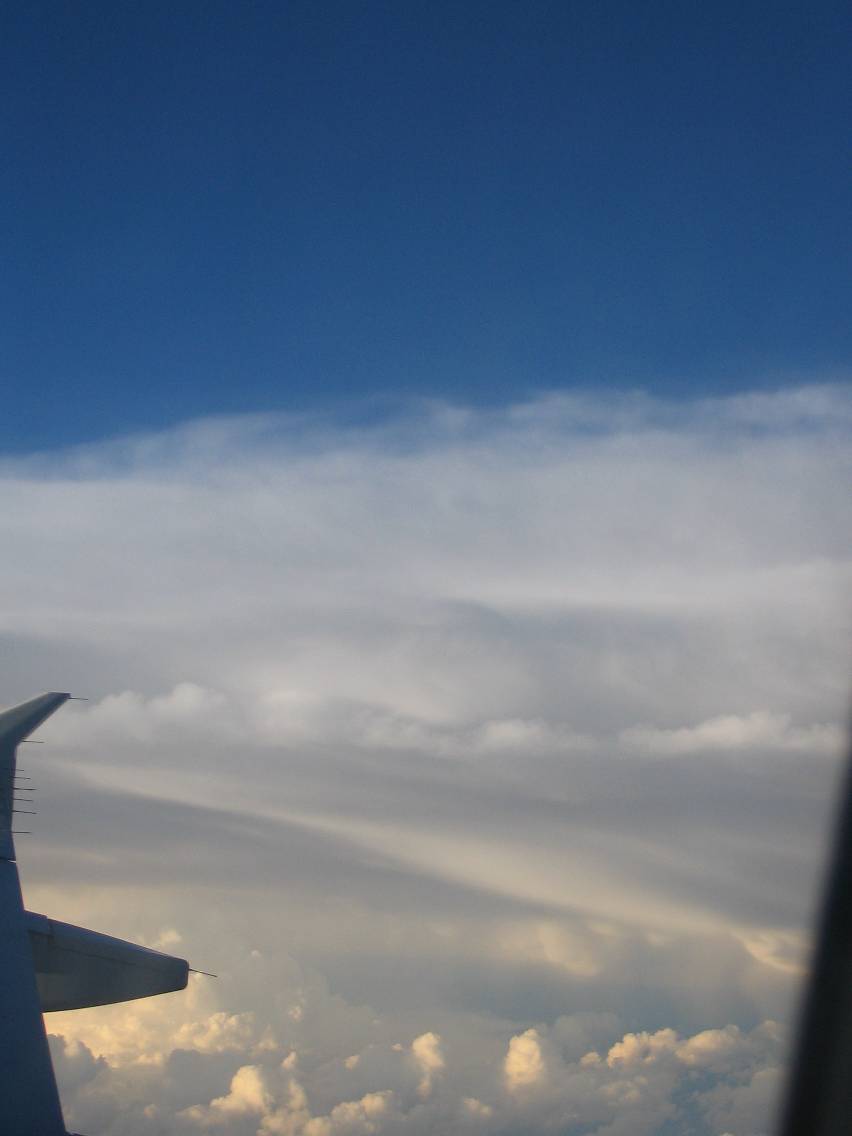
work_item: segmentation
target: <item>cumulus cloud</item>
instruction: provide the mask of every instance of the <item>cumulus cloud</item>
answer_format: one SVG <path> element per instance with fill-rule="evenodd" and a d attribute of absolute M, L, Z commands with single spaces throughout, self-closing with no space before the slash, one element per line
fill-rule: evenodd
<path fill-rule="evenodd" d="M 25 756 L 42 798 L 36 836 L 19 849 L 29 907 L 179 953 L 221 976 L 153 1003 L 55 1016 L 58 1062 L 77 1128 L 97 1136 L 212 1126 L 236 1133 L 433 1132 L 437 1130 L 651 1132 L 665 1120 L 700 1130 L 759 1132 L 783 1060 L 780 1045 L 754 1032 L 759 1021 L 786 1017 L 800 976 L 847 709 L 852 399 L 848 385 L 822 385 L 699 402 L 559 395 L 496 411 L 425 405 L 368 429 L 277 415 L 195 422 L 164 433 L 2 462 L 0 666 L 8 703 L 49 686 L 91 695 L 52 718 Z M 704 1096 L 688 1077 L 698 1068 L 713 1083 Z"/>
<path fill-rule="evenodd" d="M 241 1066 L 234 1075 L 227 1094 L 211 1101 L 208 1111 L 197 1107 L 187 1110 L 186 1115 L 193 1120 L 198 1120 L 203 1126 L 227 1124 L 232 1114 L 262 1114 L 268 1111 L 271 1100 L 260 1069 L 256 1066 Z"/>
<path fill-rule="evenodd" d="M 242 1048 L 254 1035 L 254 1014 L 250 1012 L 230 1014 L 220 1011 L 201 1021 L 190 1021 L 181 1026 L 177 1033 L 176 1039 L 178 1046 L 189 1048 L 202 1052 L 223 1052 Z"/>
<path fill-rule="evenodd" d="M 167 1117 L 177 1134 L 231 1132 L 275 1136 L 386 1136 L 397 1133 L 427 1133 L 459 1127 L 492 1134 L 520 1131 L 562 1132 L 567 1136 L 609 1136 L 613 1133 L 654 1133 L 664 1124 L 704 1136 L 724 1130 L 740 1136 L 769 1132 L 779 1085 L 779 1062 L 785 1046 L 784 1030 L 769 1021 L 746 1033 L 732 1025 L 686 1037 L 669 1028 L 653 1032 L 628 1033 L 577 1058 L 563 1043 L 567 1021 L 561 1030 L 541 1023 L 511 1037 L 503 1060 L 492 1065 L 479 1053 L 462 1078 L 450 1076 L 432 1083 L 428 1094 L 407 1091 L 404 1058 L 381 1065 L 381 1089 L 372 1084 L 380 1065 L 344 1072 L 329 1055 L 306 1052 L 299 1057 L 304 1069 L 297 1080 L 291 1059 L 283 1067 L 278 1053 L 266 1055 L 265 1064 L 238 1065 L 234 1072 L 218 1066 L 215 1054 L 197 1055 L 213 1075 L 228 1086 L 222 1094 L 177 1110 L 169 1060 L 156 1076 L 137 1062 L 111 1064 L 98 1058 L 94 1085 L 91 1059 L 87 1077 L 65 1083 L 66 1103 L 75 1123 L 98 1116 L 98 1105 L 120 1093 L 130 1102 L 148 1100 L 142 1109 L 116 1114 L 116 1133 L 154 1133 Z M 464 1044 L 436 1061 L 437 1038 L 409 1048 L 450 1074 L 463 1057 Z M 78 1052 L 75 1043 L 53 1038 L 55 1053 L 75 1061 Z M 605 1025 L 579 1020 L 569 1034 Z M 194 1089 L 197 1094 L 204 1077 L 196 1069 Z M 402 1052 L 407 1047 L 389 1045 L 387 1053 Z M 464 1091 L 475 1084 L 477 1096 Z"/>
<path fill-rule="evenodd" d="M 510 1040 L 509 1047 L 504 1063 L 504 1076 L 506 1085 L 510 1092 L 517 1092 L 536 1086 L 545 1079 L 545 1066 L 539 1033 L 534 1027 Z"/>
<path fill-rule="evenodd" d="M 445 1063 L 441 1048 L 441 1038 L 433 1032 L 427 1032 L 414 1039 L 411 1046 L 412 1054 L 421 1072 L 421 1076 L 418 1086 L 418 1092 L 421 1097 L 428 1097 L 432 1089 L 434 1078 L 444 1069 Z"/>

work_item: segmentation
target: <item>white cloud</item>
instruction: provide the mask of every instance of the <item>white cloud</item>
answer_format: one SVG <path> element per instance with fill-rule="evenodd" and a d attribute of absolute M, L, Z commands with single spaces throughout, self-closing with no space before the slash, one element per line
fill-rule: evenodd
<path fill-rule="evenodd" d="M 261 416 L 196 423 L 162 434 L 3 464 L 0 670 L 9 703 L 48 685 L 92 696 L 54 717 L 25 756 L 43 797 L 35 837 L 19 850 L 30 907 L 180 953 L 221 975 L 157 1002 L 54 1017 L 77 1128 L 96 1136 L 153 1135 L 178 1117 L 228 1118 L 229 1133 L 436 1132 L 464 1125 L 486 1131 L 640 1133 L 676 1114 L 689 1069 L 704 1068 L 719 1092 L 692 1105 L 695 1120 L 740 1134 L 765 1107 L 781 1057 L 749 1030 L 755 1020 L 786 1017 L 801 968 L 847 707 L 850 556 L 850 388 L 833 385 L 696 403 L 556 396 L 498 412 L 429 407 L 373 430 L 340 430 L 325 422 Z M 257 1069 L 261 1112 L 224 1107 L 240 1069 Z"/>
<path fill-rule="evenodd" d="M 305 1136 L 368 1136 L 379 1131 L 382 1119 L 388 1111 L 391 1094 L 387 1092 L 375 1092 L 367 1094 L 359 1100 L 342 1102 L 333 1108 L 328 1118 L 322 1117 L 309 1121 L 305 1128 Z"/>
<path fill-rule="evenodd" d="M 334 1081 L 328 1054 L 306 1051 L 299 1056 L 303 1071 L 298 1079 L 276 1059 L 264 1064 L 219 1065 L 217 1054 L 172 1055 L 156 1073 L 136 1062 L 98 1063 L 97 1070 L 64 1085 L 73 1123 L 102 1114 L 104 1104 L 118 1097 L 125 1106 L 115 1131 L 130 1136 L 156 1131 L 155 1124 L 181 1134 L 222 1132 L 268 1136 L 390 1136 L 460 1129 L 495 1134 L 508 1131 L 559 1132 L 572 1136 L 654 1133 L 666 1122 L 703 1135 L 727 1130 L 739 1136 L 767 1135 L 779 1086 L 779 1059 L 786 1045 L 782 1031 L 770 1021 L 747 1033 L 731 1025 L 685 1037 L 670 1029 L 622 1035 L 601 1053 L 591 1049 L 579 1058 L 571 1056 L 571 1041 L 580 1035 L 563 1023 L 561 1029 L 540 1025 L 510 1037 L 503 1061 L 469 1051 L 469 1042 L 460 1041 L 458 1051 L 440 1059 L 442 1078 L 434 1081 L 427 1097 L 408 1091 L 401 1077 L 408 1047 L 387 1049 L 401 1055 L 397 1061 L 349 1071 Z M 613 1024 L 587 1017 L 576 1024 L 579 1031 L 604 1031 Z M 420 1040 L 417 1050 L 434 1067 L 438 1042 Z M 53 1039 L 61 1069 L 63 1054 L 74 1061 L 75 1044 Z M 211 1098 L 180 1108 L 182 1097 L 206 1093 Z M 215 1096 L 216 1082 L 223 1081 L 227 1090 Z M 466 1056 L 465 1076 L 454 1073 Z M 378 1072 L 383 1087 L 368 1085 Z M 180 1085 L 170 1079 L 180 1069 Z"/>
<path fill-rule="evenodd" d="M 610 1068 L 628 1068 L 638 1066 L 645 1066 L 653 1064 L 676 1050 L 677 1038 L 675 1031 L 665 1028 L 652 1035 L 645 1032 L 638 1034 L 628 1034 L 608 1051 L 606 1060 Z"/>
<path fill-rule="evenodd" d="M 261 1114 L 267 1111 L 271 1103 L 271 1098 L 265 1084 L 261 1070 L 256 1066 L 241 1066 L 234 1075 L 227 1094 L 210 1102 L 209 1110 L 190 1109 L 187 1114 L 193 1119 L 197 1119 L 204 1125 L 221 1122 L 227 1124 L 230 1115 L 247 1113 Z"/>
<path fill-rule="evenodd" d="M 491 1117 L 494 1111 L 492 1107 L 485 1104 L 476 1098 L 470 1097 L 465 1097 L 462 1102 L 463 1112 L 466 1117 L 478 1119 L 486 1119 Z"/>
<path fill-rule="evenodd" d="M 431 1093 L 434 1079 L 445 1068 L 445 1061 L 441 1049 L 441 1038 L 433 1032 L 426 1032 L 413 1040 L 411 1047 L 412 1054 L 421 1072 L 421 1076 L 418 1086 L 418 1091 L 421 1097 L 426 1097 Z"/>
<path fill-rule="evenodd" d="M 629 747 L 636 747 L 653 754 L 676 755 L 707 751 L 726 751 L 739 752 L 758 747 L 768 749 L 798 751 L 811 755 L 840 756 L 845 740 L 844 733 L 838 723 L 812 723 L 805 727 L 793 727 L 789 714 L 774 714 L 764 711 L 755 711 L 746 716 L 729 715 L 712 718 L 691 727 L 661 729 L 639 725 L 621 731 L 620 740 Z"/>
<path fill-rule="evenodd" d="M 256 1033 L 254 1013 L 250 1012 L 231 1014 L 218 1011 L 205 1020 L 188 1022 L 179 1028 L 176 1038 L 177 1044 L 203 1052 L 223 1052 L 244 1048 Z"/>
<path fill-rule="evenodd" d="M 776 1067 L 759 1068 L 742 1083 L 729 1083 L 716 1086 L 703 1095 L 700 1106 L 713 1127 L 725 1130 L 735 1136 L 763 1136 L 775 1130 L 775 1119 L 784 1082 L 784 1071 Z"/>
<path fill-rule="evenodd" d="M 511 1038 L 503 1067 L 505 1083 L 510 1092 L 522 1091 L 539 1085 L 545 1079 L 545 1064 L 542 1052 L 540 1034 L 533 1028 Z"/>

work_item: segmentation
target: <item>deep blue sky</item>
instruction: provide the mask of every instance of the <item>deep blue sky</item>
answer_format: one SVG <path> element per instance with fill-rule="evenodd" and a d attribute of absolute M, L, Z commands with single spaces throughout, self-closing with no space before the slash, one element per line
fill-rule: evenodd
<path fill-rule="evenodd" d="M 503 401 L 546 388 L 608 384 L 686 393 L 830 377 L 849 364 L 849 61 L 852 38 L 844 4 L 446 2 L 36 3 L 4 4 L 0 21 L 2 92 L 2 449 L 19 449 L 82 440 L 212 412 L 337 405 L 429 393 L 475 402 Z"/>

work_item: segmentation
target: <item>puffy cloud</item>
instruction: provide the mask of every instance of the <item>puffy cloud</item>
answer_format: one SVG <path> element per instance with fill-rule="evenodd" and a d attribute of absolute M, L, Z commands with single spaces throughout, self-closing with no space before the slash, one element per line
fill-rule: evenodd
<path fill-rule="evenodd" d="M 250 1012 L 231 1014 L 220 1011 L 201 1021 L 189 1022 L 181 1026 L 176 1035 L 177 1047 L 185 1047 L 204 1052 L 221 1052 L 243 1048 L 255 1034 L 255 1023 L 254 1014 Z"/>
<path fill-rule="evenodd" d="M 728 1132 L 733 1136 L 760 1136 L 775 1130 L 775 1121 L 784 1081 L 784 1071 L 777 1067 L 759 1068 L 745 1078 L 715 1086 L 700 1097 L 699 1106 L 713 1127 Z"/>
<path fill-rule="evenodd" d="M 260 1070 L 255 1066 L 242 1066 L 232 1078 L 229 1092 L 226 1096 L 214 1099 L 211 1103 L 211 1108 L 225 1113 L 234 1112 L 251 1112 L 262 1113 L 268 1108 L 270 1100 L 269 1094 L 264 1084 Z"/>
<path fill-rule="evenodd" d="M 741 1057 L 743 1042 L 742 1034 L 738 1027 L 730 1025 L 722 1029 L 705 1030 L 679 1045 L 675 1051 L 678 1059 L 688 1065 L 705 1068 L 725 1069 Z"/>
<path fill-rule="evenodd" d="M 545 1079 L 545 1065 L 539 1032 L 532 1028 L 522 1034 L 511 1038 L 503 1067 L 504 1079 L 509 1092 L 518 1092 L 538 1085 Z"/>
<path fill-rule="evenodd" d="M 391 1092 L 375 1092 L 367 1094 L 357 1101 L 342 1102 L 334 1107 L 328 1117 L 320 1117 L 309 1120 L 304 1129 L 306 1136 L 368 1136 L 379 1131 L 382 1119 L 388 1113 Z"/>
<path fill-rule="evenodd" d="M 291 1077 L 287 1085 L 285 1102 L 278 1107 L 267 1111 L 258 1130 L 259 1136 L 295 1136 L 297 1132 L 302 1132 L 311 1121 L 307 1098 L 303 1087 L 296 1079 Z"/>
<path fill-rule="evenodd" d="M 256 1066 L 241 1066 L 233 1076 L 228 1093 L 211 1101 L 208 1108 L 195 1106 L 180 1114 L 206 1128 L 210 1127 L 227 1126 L 235 1116 L 246 1114 L 262 1114 L 269 1110 L 271 1098 L 264 1082 L 262 1071 Z"/>
<path fill-rule="evenodd" d="M 273 1044 L 258 1054 L 250 1036 L 238 1050 L 179 1048 L 163 1014 L 160 1062 L 140 1062 L 137 1054 L 117 1050 L 110 1060 L 95 1056 L 74 1040 L 53 1039 L 69 1124 L 114 1136 L 148 1136 L 164 1127 L 182 1136 L 205 1131 L 245 1136 L 390 1136 L 408 1132 L 421 1135 L 458 1127 L 493 1134 L 509 1131 L 561 1131 L 567 1136 L 654 1133 L 665 1121 L 694 1132 L 766 1133 L 779 1083 L 779 1068 L 786 1051 L 786 1032 L 771 1021 L 747 1032 L 732 1024 L 686 1036 L 673 1029 L 622 1033 L 613 1015 L 582 1013 L 512 1034 L 502 1025 L 492 1040 L 502 1043 L 502 1054 L 471 1021 L 450 1044 L 430 1030 L 407 1045 L 386 1040 L 369 1043 L 354 1062 L 336 1042 L 332 1004 L 327 1004 L 325 1027 L 310 1044 L 296 1050 L 288 1043 Z M 429 1093 L 422 1093 L 423 1076 L 429 1077 Z"/>
<path fill-rule="evenodd" d="M 433 1032 L 427 1032 L 414 1039 L 411 1046 L 412 1054 L 421 1072 L 421 1078 L 418 1085 L 418 1092 L 422 1097 L 426 1097 L 430 1094 L 435 1076 L 445 1068 L 445 1061 L 441 1049 L 441 1038 Z"/>
<path fill-rule="evenodd" d="M 487 1119 L 491 1117 L 494 1111 L 492 1107 L 473 1097 L 464 1097 L 462 1103 L 463 1113 L 467 1118 L 482 1119 Z"/>
<path fill-rule="evenodd" d="M 58 1079 L 69 1091 L 76 1091 L 83 1085 L 93 1080 L 101 1072 L 108 1068 L 107 1063 L 102 1056 L 96 1057 L 85 1043 L 77 1039 L 66 1039 L 61 1036 L 50 1034 L 48 1036 L 53 1064 Z"/>
<path fill-rule="evenodd" d="M 675 1052 L 677 1045 L 677 1034 L 672 1029 L 663 1029 L 651 1035 L 646 1032 L 638 1034 L 628 1034 L 608 1051 L 606 1060 L 610 1068 L 630 1068 L 655 1064 L 663 1058 Z"/>

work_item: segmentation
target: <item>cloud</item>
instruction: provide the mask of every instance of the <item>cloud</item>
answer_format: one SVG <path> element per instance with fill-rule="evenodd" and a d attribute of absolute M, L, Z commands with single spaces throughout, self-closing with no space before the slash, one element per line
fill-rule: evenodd
<path fill-rule="evenodd" d="M 411 1046 L 412 1054 L 421 1072 L 421 1078 L 418 1085 L 418 1093 L 425 1098 L 431 1093 L 434 1079 L 445 1067 L 445 1062 L 441 1049 L 441 1038 L 433 1032 L 427 1032 L 414 1039 Z"/>
<path fill-rule="evenodd" d="M 197 1108 L 187 1110 L 187 1116 L 205 1126 L 226 1124 L 234 1114 L 264 1114 L 269 1110 L 271 1098 L 265 1084 L 261 1070 L 256 1066 L 241 1066 L 233 1076 L 228 1093 L 224 1096 L 212 1099 L 208 1110 Z"/>
<path fill-rule="evenodd" d="M 651 1132 L 668 1116 L 676 1132 L 686 1085 L 691 1123 L 739 1133 L 765 1105 L 784 1057 L 753 1033 L 762 1020 L 786 1019 L 803 966 L 848 706 L 851 388 L 838 383 L 699 402 L 556 395 L 498 411 L 424 404 L 368 429 L 285 415 L 223 418 L 68 452 L 3 460 L 0 668 L 8 703 L 49 686 L 90 695 L 53 717 L 24 756 L 42 797 L 35 835 L 19 849 L 29 907 L 182 954 L 220 979 L 194 979 L 186 995 L 54 1019 L 76 1127 L 97 1136 L 216 1124 L 230 1133 L 433 1132 L 437 1130 Z M 260 1112 L 212 1103 L 246 1098 L 235 1077 L 253 1068 Z M 698 1068 L 719 1091 L 704 1099 L 688 1076 Z"/>
<path fill-rule="evenodd" d="M 176 1036 L 177 1046 L 189 1048 L 202 1052 L 223 1052 L 242 1048 L 255 1034 L 255 1022 L 253 1013 L 230 1014 L 220 1011 L 201 1021 L 189 1022 L 181 1026 Z"/>
<path fill-rule="evenodd" d="M 369 1136 L 380 1131 L 383 1119 L 388 1111 L 391 1094 L 387 1092 L 365 1094 L 360 1100 L 342 1102 L 334 1107 L 328 1117 L 313 1118 L 307 1122 L 304 1129 L 305 1136 Z"/>
<path fill-rule="evenodd" d="M 838 723 L 813 723 L 805 727 L 793 728 L 789 715 L 755 711 L 746 716 L 729 715 L 716 717 L 700 723 L 696 726 L 662 730 L 651 727 L 635 726 L 622 731 L 619 739 L 628 746 L 663 755 L 679 755 L 705 751 L 729 751 L 738 752 L 756 748 L 798 751 L 811 755 L 819 754 L 833 756 L 841 752 L 844 740 L 844 734 Z"/>
<path fill-rule="evenodd" d="M 511 1039 L 503 1067 L 506 1086 L 510 1092 L 516 1092 L 535 1087 L 545 1079 L 545 1066 L 539 1032 L 533 1028 Z"/>
<path fill-rule="evenodd" d="M 113 1114 L 118 1130 L 130 1136 L 157 1131 L 166 1125 L 177 1134 L 231 1132 L 275 1136 L 388 1136 L 398 1133 L 429 1133 L 459 1126 L 488 1134 L 522 1131 L 559 1131 L 568 1136 L 610 1136 L 614 1133 L 655 1133 L 666 1122 L 676 1130 L 703 1133 L 726 1131 L 742 1136 L 768 1133 L 779 1086 L 779 1060 L 787 1043 L 782 1029 L 770 1021 L 746 1033 L 732 1025 L 684 1037 L 671 1028 L 612 1037 L 611 1044 L 574 1056 L 563 1040 L 585 1029 L 599 1030 L 606 1024 L 582 1019 L 554 1028 L 541 1023 L 511 1037 L 503 1059 L 491 1062 L 479 1051 L 472 1062 L 465 1042 L 436 1060 L 437 1038 L 411 1046 L 387 1046 L 385 1062 L 343 1070 L 328 1053 L 306 1050 L 282 1066 L 279 1048 L 258 1063 L 219 1068 L 216 1054 L 199 1054 L 196 1061 L 209 1064 L 227 1088 L 221 1095 L 181 1108 L 169 1078 L 170 1061 L 152 1077 L 150 1068 L 137 1062 L 109 1064 L 100 1058 L 97 1073 L 65 1085 L 66 1105 L 75 1124 L 96 1118 L 105 1102 L 120 1096 L 125 1104 L 146 1101 L 143 1107 Z M 429 1094 L 408 1091 L 405 1079 L 406 1052 L 428 1055 L 428 1065 L 448 1075 L 432 1083 Z M 75 1056 L 75 1043 L 53 1038 L 55 1053 Z M 204 1076 L 196 1067 L 193 1086 L 180 1085 L 181 1092 L 200 1093 Z M 469 1054 L 464 1077 L 456 1075 L 465 1051 Z M 379 1075 L 383 1088 L 369 1084 Z M 293 1071 L 295 1063 L 302 1069 L 297 1079 Z M 185 1081 L 189 1066 L 181 1065 Z"/>
<path fill-rule="evenodd" d="M 54 1036 L 50 1038 L 51 1044 L 51 1055 L 58 1080 L 70 1091 L 75 1091 L 92 1080 L 109 1067 L 103 1056 L 95 1057 L 90 1049 L 81 1040 L 66 1040 Z"/>

